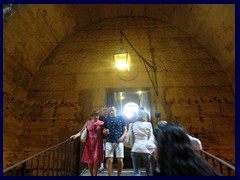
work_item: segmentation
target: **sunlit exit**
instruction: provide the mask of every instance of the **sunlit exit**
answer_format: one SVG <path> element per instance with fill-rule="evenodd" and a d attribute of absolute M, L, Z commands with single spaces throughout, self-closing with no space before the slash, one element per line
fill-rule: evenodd
<path fill-rule="evenodd" d="M 128 103 L 126 104 L 125 104 L 124 108 L 124 112 L 123 112 L 127 118 L 132 118 L 134 115 L 135 114 L 139 113 L 138 112 L 139 106 L 135 103 Z"/>

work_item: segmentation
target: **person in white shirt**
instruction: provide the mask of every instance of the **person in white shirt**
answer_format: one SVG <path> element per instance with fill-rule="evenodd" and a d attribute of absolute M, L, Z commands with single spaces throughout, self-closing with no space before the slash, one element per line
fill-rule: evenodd
<path fill-rule="evenodd" d="M 148 115 L 144 110 L 140 108 L 138 113 L 138 117 L 136 121 L 130 124 L 129 125 L 129 129 L 132 128 L 135 140 L 131 150 L 131 155 L 133 166 L 134 172 L 134 176 L 140 176 L 141 174 L 140 168 L 141 162 L 142 159 L 143 161 L 147 176 L 152 176 L 151 161 L 151 155 L 156 147 L 154 143 L 154 138 L 152 125 L 148 120 Z"/>

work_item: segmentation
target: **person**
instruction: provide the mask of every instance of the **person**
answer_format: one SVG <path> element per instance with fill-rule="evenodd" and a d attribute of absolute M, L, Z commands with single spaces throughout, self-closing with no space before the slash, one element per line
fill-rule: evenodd
<path fill-rule="evenodd" d="M 138 112 L 138 116 L 136 121 L 130 124 L 129 125 L 129 129 L 132 128 L 134 137 L 134 143 L 131 149 L 131 155 L 133 166 L 134 172 L 134 176 L 140 176 L 141 174 L 140 168 L 141 162 L 142 159 L 143 161 L 147 176 L 152 176 L 151 161 L 151 155 L 156 147 L 154 143 L 154 138 L 152 125 L 148 120 L 148 114 L 143 110 L 145 109 L 140 108 Z"/>
<path fill-rule="evenodd" d="M 154 175 L 167 176 L 218 176 L 220 175 L 206 160 L 202 158 L 191 143 L 186 131 L 181 126 L 174 123 L 161 123 L 158 127 L 154 132 L 156 141 L 156 158 L 158 165 L 160 168 L 160 172 L 154 174 Z"/>
<path fill-rule="evenodd" d="M 192 135 L 187 134 L 189 138 L 191 143 L 195 148 L 197 150 L 202 150 L 202 144 L 201 142 L 198 138 L 194 137 L 190 136 Z M 163 124 L 167 123 L 168 122 L 164 120 L 160 120 L 162 121 L 159 121 L 156 128 L 160 127 L 162 123 Z"/>
<path fill-rule="evenodd" d="M 189 138 L 191 143 L 196 150 L 202 150 L 203 149 L 202 146 L 201 142 L 198 138 L 194 137 L 190 136 L 192 135 L 187 134 Z"/>
<path fill-rule="evenodd" d="M 105 125 L 106 123 L 107 125 L 108 117 L 108 108 L 106 105 L 102 107 L 102 113 L 99 118 L 99 120 L 103 121 Z M 99 172 L 103 172 L 101 171 L 105 170 L 105 165 L 104 167 L 105 163 L 105 156 L 103 152 L 103 164 L 102 162 L 101 165 L 99 169 Z M 103 137 L 103 151 L 104 153 L 105 151 L 106 138 L 104 134 Z"/>
<path fill-rule="evenodd" d="M 82 163 L 86 163 L 88 164 L 88 168 L 90 172 L 91 176 L 97 176 L 98 172 L 99 164 L 103 162 L 103 139 L 102 134 L 104 122 L 99 120 L 99 111 L 95 110 L 92 113 L 92 120 L 88 120 L 80 132 L 76 134 L 71 136 L 70 139 L 76 139 L 76 138 L 81 136 L 81 134 L 85 127 L 87 127 L 88 132 L 87 139 L 86 139 L 83 153 L 81 161 Z"/>
<path fill-rule="evenodd" d="M 106 137 L 106 141 L 105 156 L 107 163 L 108 176 L 112 176 L 113 174 L 113 163 L 114 153 L 115 151 L 116 158 L 117 160 L 118 176 L 121 176 L 123 167 L 124 150 L 124 146 L 123 141 L 125 137 L 127 132 L 127 128 L 125 122 L 122 117 L 117 115 L 116 113 L 117 111 L 115 107 L 110 105 L 109 110 L 109 116 L 108 121 L 105 125 L 104 128 L 103 133 Z"/>

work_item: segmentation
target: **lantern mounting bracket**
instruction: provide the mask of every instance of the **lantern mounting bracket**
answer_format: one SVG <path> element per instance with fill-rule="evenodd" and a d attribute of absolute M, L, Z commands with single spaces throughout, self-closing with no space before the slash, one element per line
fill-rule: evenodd
<path fill-rule="evenodd" d="M 137 54 L 144 64 L 145 68 L 147 72 L 152 85 L 154 89 L 157 96 L 158 96 L 157 78 L 157 70 L 155 64 L 152 63 L 144 58 L 135 48 L 126 36 L 122 31 L 120 31 L 121 37 L 121 42 L 123 47 L 123 38 L 124 38 L 134 51 Z M 152 78 L 147 67 L 147 66 L 151 69 L 152 69 L 154 73 L 154 77 L 155 77 L 154 79 Z"/>

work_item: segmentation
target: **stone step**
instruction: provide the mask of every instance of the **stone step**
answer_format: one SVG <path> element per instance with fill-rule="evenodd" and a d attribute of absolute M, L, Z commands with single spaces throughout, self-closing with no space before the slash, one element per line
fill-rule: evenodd
<path fill-rule="evenodd" d="M 131 168 L 125 168 L 127 169 L 123 169 L 122 174 L 122 176 L 133 176 L 133 169 Z M 90 176 L 90 174 L 88 170 L 89 169 L 84 169 L 80 176 Z M 108 176 L 107 170 L 106 169 L 98 173 L 98 176 Z M 141 169 L 141 176 L 146 176 L 146 174 L 145 169 Z M 113 172 L 113 176 L 117 176 L 117 170 L 114 170 Z"/>

